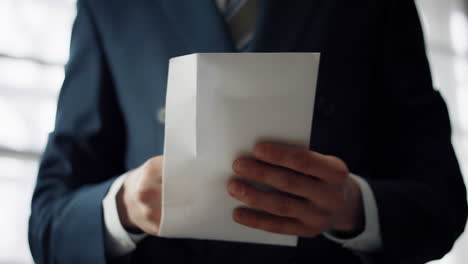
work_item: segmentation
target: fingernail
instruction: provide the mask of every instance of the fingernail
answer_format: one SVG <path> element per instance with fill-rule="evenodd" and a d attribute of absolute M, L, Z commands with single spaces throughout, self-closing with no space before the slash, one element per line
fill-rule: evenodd
<path fill-rule="evenodd" d="M 233 213 L 233 217 L 235 221 L 240 221 L 241 217 L 242 217 L 242 213 L 238 210 L 235 210 Z"/>
<path fill-rule="evenodd" d="M 242 163 L 240 159 L 236 159 L 233 163 L 233 170 L 236 172 L 240 171 L 242 168 L 242 164 L 240 163 Z"/>

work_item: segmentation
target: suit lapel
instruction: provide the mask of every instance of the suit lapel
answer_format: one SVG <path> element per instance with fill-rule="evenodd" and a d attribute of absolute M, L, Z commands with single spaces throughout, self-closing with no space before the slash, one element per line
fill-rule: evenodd
<path fill-rule="evenodd" d="M 258 22 L 256 28 L 256 33 L 250 51 L 259 52 L 293 52 L 299 36 L 304 31 L 306 22 L 317 13 L 321 5 L 322 0 L 291 0 L 287 1 L 263 0 L 263 6 L 260 12 Z"/>
<path fill-rule="evenodd" d="M 218 11 L 214 0 L 160 0 L 159 2 L 169 18 L 171 23 L 180 34 L 182 38 L 193 53 L 202 52 L 233 52 L 234 49 L 230 35 L 227 30 L 223 19 Z"/>

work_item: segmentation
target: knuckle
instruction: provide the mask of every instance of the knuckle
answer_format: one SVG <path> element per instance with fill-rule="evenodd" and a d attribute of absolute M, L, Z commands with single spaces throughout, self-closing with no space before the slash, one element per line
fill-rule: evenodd
<path fill-rule="evenodd" d="M 153 157 L 152 157 L 148 160 L 152 163 L 159 166 L 162 164 L 162 156 L 155 156 Z"/>
<path fill-rule="evenodd" d="M 350 172 L 344 161 L 337 157 L 333 157 L 336 161 L 337 166 L 336 167 L 335 174 L 337 179 L 341 181 L 345 181 L 349 176 Z"/>
<path fill-rule="evenodd" d="M 157 193 L 155 190 L 146 188 L 142 188 L 137 191 L 137 200 L 145 204 L 150 202 L 157 194 Z"/>
<path fill-rule="evenodd" d="M 291 216 L 293 211 L 293 209 L 290 204 L 286 203 L 280 203 L 275 210 L 278 215 L 283 216 Z"/>
<path fill-rule="evenodd" d="M 280 186 L 286 190 L 296 190 L 300 187 L 300 183 L 297 177 L 291 173 L 285 172 L 280 176 Z"/>
<path fill-rule="evenodd" d="M 153 175 L 159 173 L 162 164 L 161 163 L 161 157 L 157 156 L 159 157 L 155 157 L 151 158 L 144 163 L 143 168 L 144 173 L 148 175 Z"/>
<path fill-rule="evenodd" d="M 148 161 L 143 165 L 142 170 L 144 176 L 153 175 L 156 171 L 156 169 L 154 165 L 149 161 Z"/>
<path fill-rule="evenodd" d="M 151 223 L 155 223 L 159 221 L 160 213 L 155 210 L 152 208 L 145 208 L 143 212 L 143 216 L 145 220 Z"/>
<path fill-rule="evenodd" d="M 292 157 L 293 158 L 293 162 L 295 162 L 295 167 L 300 171 L 307 174 L 310 170 L 311 171 L 312 164 L 311 153 L 307 152 L 305 153 L 302 151 L 298 151 L 294 153 Z"/>
<path fill-rule="evenodd" d="M 344 167 L 339 169 L 336 174 L 337 174 L 337 179 L 341 181 L 345 181 L 348 177 L 350 172 L 349 172 L 348 168 L 344 166 Z"/>

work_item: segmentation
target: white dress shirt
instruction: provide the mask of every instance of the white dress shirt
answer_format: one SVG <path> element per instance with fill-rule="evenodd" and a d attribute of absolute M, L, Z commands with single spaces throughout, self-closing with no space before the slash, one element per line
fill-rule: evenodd
<path fill-rule="evenodd" d="M 124 174 L 116 179 L 112 184 L 102 203 L 103 207 L 103 211 L 105 234 L 105 246 L 107 255 L 113 257 L 123 256 L 135 250 L 137 243 L 147 236 L 147 234 L 134 234 L 127 231 L 123 226 L 120 220 L 117 207 L 117 195 L 122 185 L 127 174 Z"/>
<path fill-rule="evenodd" d="M 125 230 L 120 220 L 117 208 L 117 195 L 127 174 L 124 174 L 115 180 L 111 186 L 103 201 L 103 208 L 105 235 L 106 251 L 108 256 L 115 257 L 122 256 L 132 252 L 140 241 L 148 235 L 146 234 L 133 234 Z M 372 252 L 378 250 L 382 245 L 380 233 L 379 220 L 376 202 L 372 190 L 365 180 L 355 175 L 350 175 L 356 180 L 361 190 L 362 194 L 365 223 L 364 231 L 356 237 L 348 239 L 343 239 L 328 233 L 324 233 L 324 236 L 331 240 L 340 244 L 344 247 L 357 252 Z"/>

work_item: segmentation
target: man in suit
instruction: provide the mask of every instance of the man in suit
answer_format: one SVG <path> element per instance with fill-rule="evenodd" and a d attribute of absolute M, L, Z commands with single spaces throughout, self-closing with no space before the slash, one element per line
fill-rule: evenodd
<path fill-rule="evenodd" d="M 302 0 L 289 1 L 137 0 L 90 1 L 80 0 L 72 36 L 70 57 L 59 101 L 55 129 L 50 135 L 40 168 L 32 203 L 29 233 L 31 251 L 37 263 L 335 263 L 421 263 L 441 257 L 450 250 L 457 237 L 463 232 L 467 215 L 466 191 L 450 141 L 451 131 L 446 107 L 438 92 L 433 89 L 420 24 L 414 2 L 409 0 L 372 1 Z M 248 206 L 234 210 L 233 217 L 239 224 L 272 232 L 300 236 L 297 248 L 186 239 L 170 239 L 158 237 L 161 201 L 161 167 L 164 133 L 164 108 L 168 61 L 172 57 L 200 52 L 245 52 L 321 52 L 322 56 L 310 149 L 305 149 L 273 142 L 254 145 L 251 157 L 240 157 L 233 162 L 233 171 L 240 176 L 264 183 L 282 191 L 278 193 L 264 192 L 234 180 L 225 187 L 228 193 Z"/>

